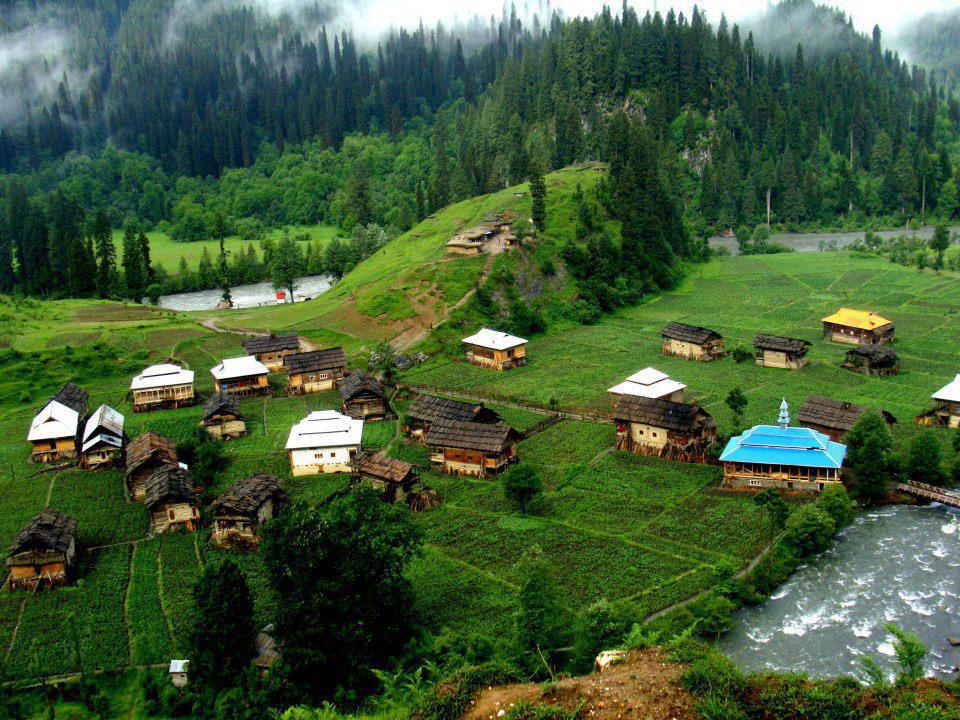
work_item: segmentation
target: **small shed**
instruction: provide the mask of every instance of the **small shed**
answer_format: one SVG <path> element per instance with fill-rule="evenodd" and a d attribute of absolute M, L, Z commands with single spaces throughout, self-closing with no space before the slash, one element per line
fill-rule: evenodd
<path fill-rule="evenodd" d="M 663 354 L 690 360 L 705 362 L 721 358 L 726 354 L 723 337 L 715 331 L 698 326 L 690 325 L 678 322 L 669 322 L 661 331 L 661 336 L 663 340 L 662 349 Z"/>
<path fill-rule="evenodd" d="M 622 396 L 633 396 L 654 399 L 663 399 L 675 402 L 683 402 L 686 385 L 670 378 L 667 374 L 652 367 L 647 367 L 627 378 L 622 382 L 608 389 L 608 393 L 612 396 L 612 401 L 614 408 Z"/>
<path fill-rule="evenodd" d="M 279 657 L 279 653 L 275 641 L 272 636 L 275 626 L 271 623 L 264 627 L 258 634 L 255 640 L 256 654 L 255 664 L 259 672 L 266 673 L 275 663 Z"/>
<path fill-rule="evenodd" d="M 284 363 L 289 379 L 288 393 L 297 395 L 331 390 L 344 376 L 346 365 L 346 358 L 342 346 L 293 354 L 284 357 Z"/>
<path fill-rule="evenodd" d="M 423 443 L 432 449 L 431 460 L 443 473 L 484 477 L 499 473 L 517 461 L 515 446 L 518 436 L 515 430 L 504 423 L 489 424 L 443 420 L 435 420 L 423 438 Z"/>
<path fill-rule="evenodd" d="M 343 378 L 339 388 L 343 403 L 343 413 L 356 419 L 373 420 L 384 419 L 392 415 L 389 400 L 380 383 L 375 377 L 356 371 Z"/>
<path fill-rule="evenodd" d="M 91 469 L 111 467 L 119 463 L 125 439 L 124 427 L 125 419 L 123 415 L 109 406 L 101 405 L 89 418 L 86 423 L 83 434 L 80 461 L 82 466 Z"/>
<path fill-rule="evenodd" d="M 139 501 L 144 499 L 146 492 L 146 479 L 157 470 L 165 466 L 178 465 L 178 457 L 175 442 L 169 438 L 152 431 L 147 431 L 136 438 L 127 445 L 125 456 L 125 468 L 124 477 L 127 489 L 133 499 Z"/>
<path fill-rule="evenodd" d="M 410 404 L 405 414 L 403 429 L 412 436 L 421 438 L 434 421 L 441 420 L 490 424 L 501 422 L 500 414 L 484 406 L 483 402 L 459 400 L 426 394 L 418 394 Z"/>
<path fill-rule="evenodd" d="M 466 353 L 466 359 L 472 364 L 501 371 L 526 364 L 526 339 L 483 327 L 480 331 L 462 340 Z"/>
<path fill-rule="evenodd" d="M 182 467 L 168 465 L 157 470 L 146 479 L 145 505 L 150 513 L 152 527 L 157 534 L 174 528 L 183 527 L 191 531 L 197 528 L 199 520 L 199 500 L 194 491 L 194 482 L 188 470 Z"/>
<path fill-rule="evenodd" d="M 256 545 L 259 540 L 259 529 L 264 522 L 276 516 L 286 502 L 286 496 L 279 479 L 269 474 L 258 473 L 244 477 L 238 481 L 214 501 L 211 507 L 213 522 L 212 540 L 218 545 L 247 544 Z"/>
<path fill-rule="evenodd" d="M 242 397 L 253 395 L 269 394 L 268 373 L 267 367 L 253 356 L 223 359 L 221 363 L 211 369 L 217 391 L 236 395 Z"/>
<path fill-rule="evenodd" d="M 895 330 L 893 322 L 870 311 L 841 307 L 837 312 L 822 319 L 824 338 L 831 341 L 852 344 L 885 344 L 893 341 Z"/>
<path fill-rule="evenodd" d="M 798 422 L 803 427 L 810 428 L 826 435 L 834 442 L 841 442 L 867 409 L 860 405 L 819 396 L 807 396 L 798 415 Z M 888 425 L 894 424 L 896 420 L 892 414 L 885 410 L 879 410 L 880 414 Z"/>
<path fill-rule="evenodd" d="M 133 406 L 134 412 L 189 406 L 195 404 L 194 372 L 173 364 L 165 363 L 147 367 L 131 381 L 131 391 L 133 395 Z"/>
<path fill-rule="evenodd" d="M 44 509 L 32 519 L 15 537 L 7 554 L 6 563 L 10 571 L 8 582 L 10 589 L 36 589 L 40 587 L 66 584 L 70 580 L 77 556 L 77 521 L 72 517 L 54 509 Z"/>
<path fill-rule="evenodd" d="M 200 424 L 211 437 L 225 440 L 243 437 L 247 433 L 244 418 L 240 410 L 240 402 L 237 396 L 231 393 L 216 392 L 203 405 L 201 422 Z"/>
<path fill-rule="evenodd" d="M 292 427 L 285 447 L 289 454 L 292 474 L 296 476 L 329 473 L 347 473 L 351 471 L 350 462 L 360 448 L 363 426 L 363 420 L 354 419 L 331 410 L 311 412 L 306 418 Z"/>
<path fill-rule="evenodd" d="M 391 504 L 399 500 L 404 500 L 417 481 L 418 477 L 412 464 L 395 458 L 388 457 L 382 453 L 375 454 L 361 451 L 354 458 L 351 464 L 352 478 L 354 482 L 365 482 L 375 489 L 381 492 L 384 500 Z"/>
<path fill-rule="evenodd" d="M 710 415 L 698 405 L 674 402 L 669 400 L 622 395 L 612 416 L 617 426 L 616 448 L 640 454 L 654 455 L 662 458 L 690 462 L 706 462 L 717 435 L 716 424 Z"/>
<path fill-rule="evenodd" d="M 897 374 L 900 368 L 900 360 L 898 354 L 893 350 L 883 345 L 872 344 L 861 344 L 847 351 L 843 364 L 844 368 L 869 375 L 882 377 Z"/>
<path fill-rule="evenodd" d="M 189 664 L 189 660 L 183 659 L 171 659 L 168 671 L 171 683 L 174 687 L 181 688 L 186 687 L 188 680 Z"/>
<path fill-rule="evenodd" d="M 284 368 L 283 357 L 300 351 L 300 341 L 297 333 L 286 333 L 276 334 L 272 333 L 268 335 L 246 337 L 242 341 L 242 346 L 247 355 L 252 356 L 262 363 L 272 372 L 281 372 Z"/>
<path fill-rule="evenodd" d="M 801 369 L 807 365 L 809 361 L 807 354 L 810 342 L 805 340 L 761 333 L 754 338 L 755 358 L 757 365 L 797 370 Z"/>

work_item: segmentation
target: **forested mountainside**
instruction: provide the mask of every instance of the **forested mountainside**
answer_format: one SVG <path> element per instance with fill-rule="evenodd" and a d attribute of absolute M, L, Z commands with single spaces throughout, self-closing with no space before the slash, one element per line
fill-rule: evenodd
<path fill-rule="evenodd" d="M 100 64 L 77 64 L 86 80 L 85 91 L 66 83 L 3 130 L 0 154 L 4 207 L 0 249 L 0 288 L 44 295 L 64 292 L 65 285 L 33 277 L 49 258 L 79 267 L 94 260 L 114 275 L 117 251 L 105 245 L 106 226 L 166 230 L 178 241 L 238 233 L 256 237 L 257 227 L 324 222 L 346 230 L 376 222 L 395 236 L 443 205 L 525 181 L 533 167 L 558 168 L 587 159 L 611 160 L 607 129 L 617 108 L 644 124 L 656 149 L 649 156 L 693 231 L 726 230 L 770 220 L 791 226 L 898 223 L 918 215 L 953 216 L 957 207 L 956 164 L 960 103 L 921 68 L 908 66 L 882 43 L 880 33 L 857 35 L 843 16 L 827 13 L 844 41 L 807 53 L 800 44 L 769 55 L 761 38 L 698 12 L 637 15 L 629 6 L 591 18 L 522 20 L 514 10 L 490 25 L 398 31 L 369 46 L 324 24 L 331 12 L 318 4 L 299 14 L 277 16 L 220 2 L 186 14 L 171 0 L 84 3 L 74 11 L 104 18 L 104 32 L 90 34 L 99 51 L 83 53 L 87 38 L 73 37 L 76 58 L 100 58 Z M 810 0 L 785 0 L 757 30 L 789 22 L 799 8 L 816 9 Z"/>
<path fill-rule="evenodd" d="M 902 47 L 912 62 L 922 64 L 938 72 L 946 82 L 955 84 L 960 77 L 960 8 L 927 13 L 909 24 L 897 33 L 896 43 Z"/>

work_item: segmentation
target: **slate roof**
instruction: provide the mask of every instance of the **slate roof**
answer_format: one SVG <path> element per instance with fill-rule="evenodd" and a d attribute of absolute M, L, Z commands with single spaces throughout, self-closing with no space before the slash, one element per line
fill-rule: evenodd
<path fill-rule="evenodd" d="M 326 349 L 295 353 L 284 356 L 284 365 L 288 374 L 295 374 L 346 368 L 346 359 L 342 347 L 335 347 Z"/>
<path fill-rule="evenodd" d="M 855 356 L 861 358 L 874 368 L 893 367 L 899 362 L 899 357 L 897 353 L 890 348 L 883 345 L 861 344 L 847 351 L 846 356 Z"/>
<path fill-rule="evenodd" d="M 181 502 L 196 504 L 198 501 L 193 489 L 193 480 L 188 470 L 178 466 L 167 465 L 157 470 L 146 478 L 145 506 L 150 509 L 162 503 Z"/>
<path fill-rule="evenodd" d="M 86 413 L 88 400 L 88 394 L 86 390 L 71 382 L 67 382 L 51 399 L 73 410 L 82 416 Z"/>
<path fill-rule="evenodd" d="M 683 342 L 687 342 L 699 345 L 715 340 L 721 340 L 722 336 L 718 333 L 712 330 L 698 326 L 690 325 L 678 322 L 669 322 L 661 331 L 661 336 Z"/>
<path fill-rule="evenodd" d="M 386 396 L 380 383 L 375 377 L 356 371 L 344 377 L 340 384 L 339 390 L 344 401 L 350 400 L 365 392 L 374 394 L 386 401 Z"/>
<path fill-rule="evenodd" d="M 139 436 L 127 445 L 125 456 L 125 474 L 129 476 L 144 464 L 155 458 L 170 464 L 177 464 L 177 454 L 175 442 L 169 438 L 152 431 L 147 431 Z"/>
<path fill-rule="evenodd" d="M 354 458 L 351 464 L 354 473 L 391 482 L 398 483 L 406 479 L 413 470 L 413 464 L 394 458 L 388 457 L 381 453 L 376 454 L 365 452 L 359 452 Z"/>
<path fill-rule="evenodd" d="M 59 511 L 51 509 L 44 509 L 29 521 L 25 527 L 16 535 L 10 547 L 6 562 L 10 565 L 18 564 L 14 556 L 24 553 L 41 552 L 51 552 L 64 553 L 68 551 L 77 534 L 77 521 L 72 517 Z"/>
<path fill-rule="evenodd" d="M 501 453 L 516 436 L 516 430 L 502 422 L 492 424 L 452 421 L 444 419 L 439 419 L 432 422 L 428 431 L 423 439 L 424 444 L 429 446 L 471 450 L 482 452 Z"/>
<path fill-rule="evenodd" d="M 811 343 L 805 340 L 761 333 L 754 338 L 753 344 L 757 349 L 800 354 L 805 354 Z"/>
<path fill-rule="evenodd" d="M 736 462 L 779 465 L 794 467 L 808 467 L 838 469 L 842 466 L 846 451 L 845 445 L 831 441 L 828 436 L 810 428 L 757 425 L 738 436 L 730 438 L 720 458 L 720 462 Z"/>
<path fill-rule="evenodd" d="M 231 393 L 215 392 L 204 404 L 202 410 L 202 420 L 205 421 L 217 413 L 233 415 L 239 418 L 243 418 L 240 409 L 240 402 L 238 397 Z"/>
<path fill-rule="evenodd" d="M 281 487 L 281 481 L 273 475 L 259 473 L 244 477 L 235 483 L 212 503 L 211 510 L 214 517 L 221 516 L 253 516 L 261 506 L 270 499 L 284 500 L 287 496 Z"/>
<path fill-rule="evenodd" d="M 703 419 L 703 424 L 708 427 L 716 427 L 711 416 L 695 404 L 680 403 L 662 399 L 648 398 L 629 395 L 624 395 L 619 398 L 613 416 L 614 420 L 642 423 L 680 433 L 688 433 L 695 427 L 698 417 Z"/>
<path fill-rule="evenodd" d="M 407 410 L 406 417 L 430 423 L 440 420 L 447 420 L 467 422 L 485 422 L 488 417 L 493 422 L 498 422 L 501 418 L 493 411 L 484 407 L 483 403 L 446 398 L 427 394 L 420 394 L 411 403 Z"/>
<path fill-rule="evenodd" d="M 245 352 L 250 355 L 257 355 L 265 353 L 278 352 L 285 350 L 289 350 L 298 351 L 300 347 L 298 333 L 292 333 L 272 334 L 264 336 L 252 336 L 243 338 L 242 343 Z"/>

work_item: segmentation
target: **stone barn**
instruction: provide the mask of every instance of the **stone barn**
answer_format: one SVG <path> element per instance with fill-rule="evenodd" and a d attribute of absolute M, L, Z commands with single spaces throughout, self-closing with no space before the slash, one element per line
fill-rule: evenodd
<path fill-rule="evenodd" d="M 389 400 L 381 384 L 375 377 L 356 371 L 344 377 L 340 384 L 339 389 L 343 402 L 343 413 L 356 419 L 371 420 L 377 420 L 384 419 L 392 415 Z"/>
<path fill-rule="evenodd" d="M 152 529 L 158 534 L 174 528 L 183 527 L 192 532 L 198 527 L 200 518 L 199 509 L 199 500 L 194 491 L 194 482 L 188 470 L 179 466 L 166 466 L 157 470 L 146 479 L 145 505 L 150 513 Z"/>
<path fill-rule="evenodd" d="M 297 395 L 302 394 L 320 392 L 333 389 L 344 376 L 346 365 L 346 358 L 342 346 L 319 350 L 292 354 L 284 357 L 284 363 L 289 379 L 288 393 Z"/>
<path fill-rule="evenodd" d="M 898 354 L 893 350 L 883 345 L 875 345 L 863 344 L 846 351 L 843 367 L 849 370 L 872 376 L 883 377 L 899 373 L 900 367 L 900 360 Z"/>
<path fill-rule="evenodd" d="M 127 489 L 133 499 L 139 501 L 144 499 L 146 492 L 146 481 L 149 476 L 162 467 L 178 465 L 178 457 L 175 442 L 169 438 L 152 431 L 148 431 L 142 434 L 128 444 L 125 453 L 125 463 L 124 478 Z"/>

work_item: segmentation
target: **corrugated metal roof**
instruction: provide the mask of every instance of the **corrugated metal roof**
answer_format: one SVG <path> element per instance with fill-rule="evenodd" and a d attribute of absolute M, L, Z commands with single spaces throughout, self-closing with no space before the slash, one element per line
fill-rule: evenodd
<path fill-rule="evenodd" d="M 634 382 L 627 380 L 615 386 L 608 389 L 608 392 L 615 395 L 630 395 L 655 399 L 658 398 L 666 397 L 678 391 L 685 389 L 686 384 L 667 378 L 651 384 L 643 384 Z"/>
<path fill-rule="evenodd" d="M 824 317 L 822 321 L 867 330 L 874 330 L 891 324 L 893 322 L 870 311 L 859 310 L 845 307 L 841 307 L 837 312 L 829 316 Z"/>
<path fill-rule="evenodd" d="M 847 446 L 832 441 L 825 435 L 809 428 L 757 425 L 741 435 L 730 439 L 720 457 L 720 462 L 738 462 L 799 467 L 811 467 L 839 469 L 842 465 Z"/>
<path fill-rule="evenodd" d="M 192 384 L 194 380 L 194 372 L 173 364 L 159 364 L 147 367 L 141 374 L 134 377 L 131 383 L 131 390 L 140 390 L 179 385 Z"/>
<path fill-rule="evenodd" d="M 958 374 L 953 381 L 943 387 L 932 395 L 934 399 L 953 402 L 960 402 L 960 374 Z"/>
<path fill-rule="evenodd" d="M 125 419 L 123 415 L 111 407 L 102 404 L 88 419 L 85 426 L 83 437 L 84 441 L 88 440 L 100 430 L 118 437 L 122 436 L 123 432 Z"/>
<path fill-rule="evenodd" d="M 76 411 L 58 402 L 52 400 L 45 405 L 43 409 L 33 418 L 27 438 L 31 442 L 41 440 L 47 440 L 65 438 L 76 438 L 80 418 Z"/>
<path fill-rule="evenodd" d="M 525 339 L 518 337 L 499 331 L 493 330 L 485 327 L 476 333 L 462 340 L 463 343 L 493 350 L 504 350 L 519 346 L 529 342 Z"/>
<path fill-rule="evenodd" d="M 221 380 L 248 377 L 268 374 L 269 371 L 266 366 L 253 356 L 242 356 L 244 357 L 229 358 L 223 359 L 221 363 L 211 369 L 211 373 L 215 379 Z"/>

